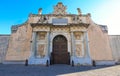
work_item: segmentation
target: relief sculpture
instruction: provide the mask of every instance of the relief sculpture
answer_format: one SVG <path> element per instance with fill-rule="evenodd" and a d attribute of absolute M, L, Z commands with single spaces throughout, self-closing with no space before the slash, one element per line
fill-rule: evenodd
<path fill-rule="evenodd" d="M 81 40 L 83 33 L 81 32 L 75 32 L 74 35 L 76 40 Z"/>
<path fill-rule="evenodd" d="M 82 23 L 82 20 L 80 16 L 73 16 L 72 19 L 73 23 Z"/>
<path fill-rule="evenodd" d="M 67 14 L 66 9 L 67 9 L 66 6 L 64 6 L 60 1 L 55 7 L 54 5 L 54 10 L 53 14 L 60 15 L 60 14 L 63 15 Z"/>
<path fill-rule="evenodd" d="M 82 56 L 82 45 L 81 44 L 77 44 L 76 47 L 76 56 Z"/>
<path fill-rule="evenodd" d="M 45 40 L 46 33 L 44 32 L 38 32 L 38 40 Z"/>
<path fill-rule="evenodd" d="M 44 48 L 44 44 L 40 44 L 38 45 L 37 56 L 44 57 L 45 55 Z"/>
<path fill-rule="evenodd" d="M 37 23 L 48 23 L 48 18 L 50 17 L 46 16 L 42 16 L 38 19 Z"/>

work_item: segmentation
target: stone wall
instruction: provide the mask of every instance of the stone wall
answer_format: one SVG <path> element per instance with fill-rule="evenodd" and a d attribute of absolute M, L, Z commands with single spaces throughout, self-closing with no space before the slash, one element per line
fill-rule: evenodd
<path fill-rule="evenodd" d="M 10 35 L 0 35 L 0 63 L 2 63 L 3 62 L 6 55 L 7 49 L 8 51 L 8 46 Z"/>
<path fill-rule="evenodd" d="M 109 37 L 111 48 L 113 53 L 113 57 L 116 62 L 118 63 L 119 62 L 120 64 L 120 35 L 110 35 Z"/>
<path fill-rule="evenodd" d="M 29 58 L 30 54 L 30 50 L 31 38 L 31 32 L 32 30 L 30 25 L 26 23 L 27 24 L 24 24 L 18 27 L 17 31 L 11 34 L 9 42 L 8 52 L 7 52 L 5 60 L 8 61 L 17 61 L 15 60 L 19 61 L 23 61 Z"/>
<path fill-rule="evenodd" d="M 93 60 L 101 60 L 99 61 L 104 60 L 102 61 L 107 60 L 111 60 L 109 61 L 113 60 L 112 54 L 112 50 L 111 50 L 109 41 L 108 34 L 107 32 L 103 32 L 102 29 L 97 25 L 93 24 L 89 26 L 91 27 L 88 28 L 89 41 L 89 44 L 91 56 Z"/>

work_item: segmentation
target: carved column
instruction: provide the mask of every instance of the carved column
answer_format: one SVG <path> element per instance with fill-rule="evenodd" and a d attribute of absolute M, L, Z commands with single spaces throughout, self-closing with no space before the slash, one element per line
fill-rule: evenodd
<path fill-rule="evenodd" d="M 72 44 L 72 56 L 75 56 L 75 40 L 73 32 L 71 32 L 71 36 Z"/>
<path fill-rule="evenodd" d="M 50 41 L 49 39 L 50 49 L 49 53 L 51 56 L 52 50 L 52 37 L 53 35 L 50 31 L 49 37 Z"/>
<path fill-rule="evenodd" d="M 85 38 L 86 50 L 85 54 L 86 53 L 85 55 L 86 57 L 90 57 L 90 53 L 89 46 L 88 34 L 86 30 L 85 34 Z"/>
<path fill-rule="evenodd" d="M 70 54 L 71 56 L 72 54 L 72 49 L 71 51 L 72 47 L 71 49 L 72 45 L 71 47 L 72 40 L 71 39 L 71 34 L 70 33 L 66 36 L 68 43 L 67 41 L 68 47 L 68 51 Z M 68 36 L 68 37 L 67 38 L 67 36 Z"/>
<path fill-rule="evenodd" d="M 31 48 L 31 56 L 34 57 L 35 56 L 36 46 L 36 32 L 33 32 L 32 35 Z"/>
<path fill-rule="evenodd" d="M 50 34 L 51 33 L 47 32 L 47 42 L 46 47 L 47 45 L 46 56 L 48 57 L 50 53 Z"/>

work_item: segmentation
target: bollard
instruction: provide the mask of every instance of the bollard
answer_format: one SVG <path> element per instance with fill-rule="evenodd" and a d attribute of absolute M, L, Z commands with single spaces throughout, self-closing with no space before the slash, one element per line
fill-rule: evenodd
<path fill-rule="evenodd" d="M 50 65 L 54 64 L 53 63 L 53 53 L 51 53 L 50 60 Z"/>
<path fill-rule="evenodd" d="M 28 66 L 28 59 L 26 59 L 25 62 L 25 66 Z"/>
<path fill-rule="evenodd" d="M 46 64 L 47 68 L 49 65 L 49 61 L 47 59 Z"/>
<path fill-rule="evenodd" d="M 96 64 L 94 60 L 92 62 L 94 67 L 96 67 Z"/>
<path fill-rule="evenodd" d="M 74 61 L 72 59 L 72 67 L 74 67 Z"/>

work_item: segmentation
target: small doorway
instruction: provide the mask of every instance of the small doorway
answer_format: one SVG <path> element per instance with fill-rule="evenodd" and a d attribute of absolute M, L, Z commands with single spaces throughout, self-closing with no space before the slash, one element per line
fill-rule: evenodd
<path fill-rule="evenodd" d="M 60 35 L 56 36 L 53 40 L 53 52 L 51 54 L 51 60 L 52 64 L 70 64 L 70 55 L 68 51 L 67 40 L 64 36 Z"/>

